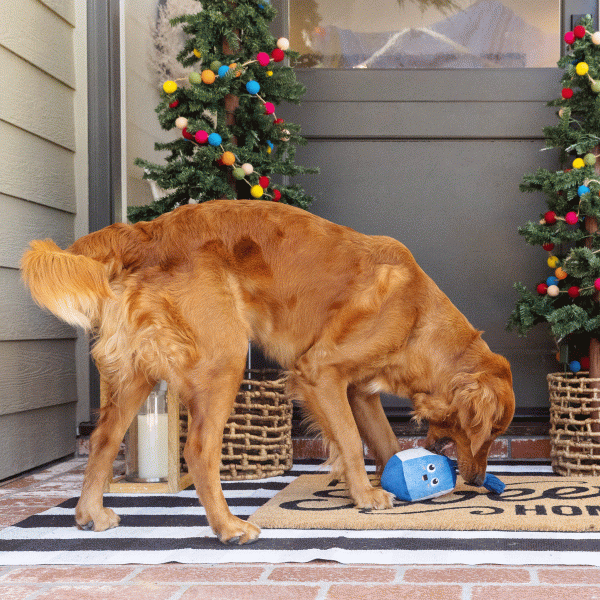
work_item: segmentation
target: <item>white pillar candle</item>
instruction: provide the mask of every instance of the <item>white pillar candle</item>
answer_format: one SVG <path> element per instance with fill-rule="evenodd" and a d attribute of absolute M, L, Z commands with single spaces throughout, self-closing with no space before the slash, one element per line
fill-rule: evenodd
<path fill-rule="evenodd" d="M 168 477 L 168 415 L 165 413 L 153 413 L 138 415 L 137 419 L 138 423 L 138 477 L 141 479 L 159 479 Z"/>

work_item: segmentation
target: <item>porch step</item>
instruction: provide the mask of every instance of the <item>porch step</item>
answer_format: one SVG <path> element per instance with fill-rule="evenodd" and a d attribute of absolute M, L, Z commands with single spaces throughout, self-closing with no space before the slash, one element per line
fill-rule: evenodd
<path fill-rule="evenodd" d="M 516 420 L 509 428 L 506 433 L 495 441 L 490 452 L 490 458 L 496 459 L 519 460 L 550 460 L 550 441 L 548 433 L 549 425 L 546 419 L 535 420 L 529 419 L 525 421 Z M 327 457 L 325 449 L 320 439 L 306 434 L 299 423 L 295 422 L 292 437 L 294 458 L 306 458 L 323 459 Z M 390 423 L 398 439 L 402 450 L 424 446 L 427 427 L 425 425 L 419 426 L 413 421 L 405 419 Z"/>

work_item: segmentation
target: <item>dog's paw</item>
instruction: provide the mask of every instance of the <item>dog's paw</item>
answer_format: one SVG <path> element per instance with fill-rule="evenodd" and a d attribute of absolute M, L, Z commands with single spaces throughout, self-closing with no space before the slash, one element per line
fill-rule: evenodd
<path fill-rule="evenodd" d="M 219 531 L 215 531 L 216 535 L 222 543 L 230 545 L 241 545 L 250 543 L 257 540 L 261 532 L 260 528 L 249 522 L 235 518 L 231 522 L 222 527 Z"/>
<path fill-rule="evenodd" d="M 90 530 L 98 532 L 104 531 L 111 528 L 117 527 L 120 521 L 120 518 L 112 509 L 104 507 L 93 515 L 76 514 L 76 524 L 79 529 Z"/>
<path fill-rule="evenodd" d="M 445 455 L 445 453 L 453 448 L 454 443 L 452 439 L 448 437 L 444 437 L 437 440 L 433 443 L 426 446 L 426 450 L 441 455 Z"/>
<path fill-rule="evenodd" d="M 393 507 L 393 494 L 386 491 L 381 488 L 369 488 L 357 495 L 353 495 L 353 499 L 357 507 L 363 509 L 388 509 Z"/>

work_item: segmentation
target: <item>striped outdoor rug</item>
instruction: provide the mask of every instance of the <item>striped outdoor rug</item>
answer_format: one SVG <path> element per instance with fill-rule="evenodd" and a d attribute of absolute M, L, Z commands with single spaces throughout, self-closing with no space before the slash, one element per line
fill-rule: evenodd
<path fill-rule="evenodd" d="M 583 564 L 600 566 L 600 533 L 484 531 L 352 530 L 318 530 L 264 529 L 259 541 L 247 546 L 223 546 L 208 528 L 205 514 L 192 489 L 170 495 L 114 494 L 105 496 L 105 505 L 114 509 L 121 517 L 121 526 L 101 533 L 78 530 L 74 525 L 76 498 L 0 531 L 0 565 L 75 564 L 157 564 L 171 562 L 191 563 L 306 562 L 317 559 L 366 564 Z M 223 482 L 223 488 L 232 512 L 245 519 L 299 475 L 320 472 L 322 467 L 310 461 L 297 461 L 292 471 L 284 476 L 257 481 Z M 490 464 L 489 470 L 499 476 L 551 474 L 550 466 Z"/>

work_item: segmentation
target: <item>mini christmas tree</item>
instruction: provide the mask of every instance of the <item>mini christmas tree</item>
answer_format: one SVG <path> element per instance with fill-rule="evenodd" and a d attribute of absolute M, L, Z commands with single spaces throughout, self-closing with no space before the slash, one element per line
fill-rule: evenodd
<path fill-rule="evenodd" d="M 275 39 L 268 28 L 277 13 L 267 0 L 202 0 L 198 13 L 181 16 L 172 21 L 173 26 L 181 23 L 187 39 L 177 59 L 182 65 L 193 69 L 185 79 L 165 81 L 161 92 L 162 100 L 156 110 L 162 128 L 181 130 L 176 140 L 155 145 L 156 150 L 169 152 L 165 164 L 159 165 L 139 158 L 135 163 L 145 169 L 144 177 L 155 181 L 167 194 L 149 205 L 129 208 L 128 214 L 130 221 L 149 220 L 182 204 L 222 198 L 252 198 L 283 202 L 307 209 L 312 199 L 298 184 L 285 184 L 285 177 L 317 171 L 294 164 L 296 146 L 305 143 L 298 125 L 284 121 L 275 114 L 276 106 L 283 101 L 299 103 L 306 89 L 296 79 L 294 70 L 285 64 L 285 59 L 297 59 L 297 53 L 290 51 L 287 38 Z M 275 185 L 272 175 L 281 176 Z"/>
<path fill-rule="evenodd" d="M 546 275 L 533 291 L 520 283 L 514 285 L 520 297 L 510 318 L 508 327 L 523 335 L 538 323 L 547 322 L 560 350 L 559 358 L 573 372 L 590 369 L 590 377 L 600 377 L 600 306 L 598 295 L 600 288 L 600 235 L 597 230 L 600 213 L 600 176 L 598 167 L 600 154 L 600 32 L 593 32 L 591 16 L 586 16 L 574 29 L 564 36 L 569 52 L 557 62 L 563 70 L 561 97 L 548 104 L 558 107 L 558 125 L 544 128 L 547 148 L 559 148 L 562 169 L 555 172 L 543 169 L 525 176 L 520 188 L 524 192 L 542 191 L 546 195 L 548 209 L 538 222 L 531 222 L 518 229 L 529 244 L 540 245 L 548 252 Z"/>

